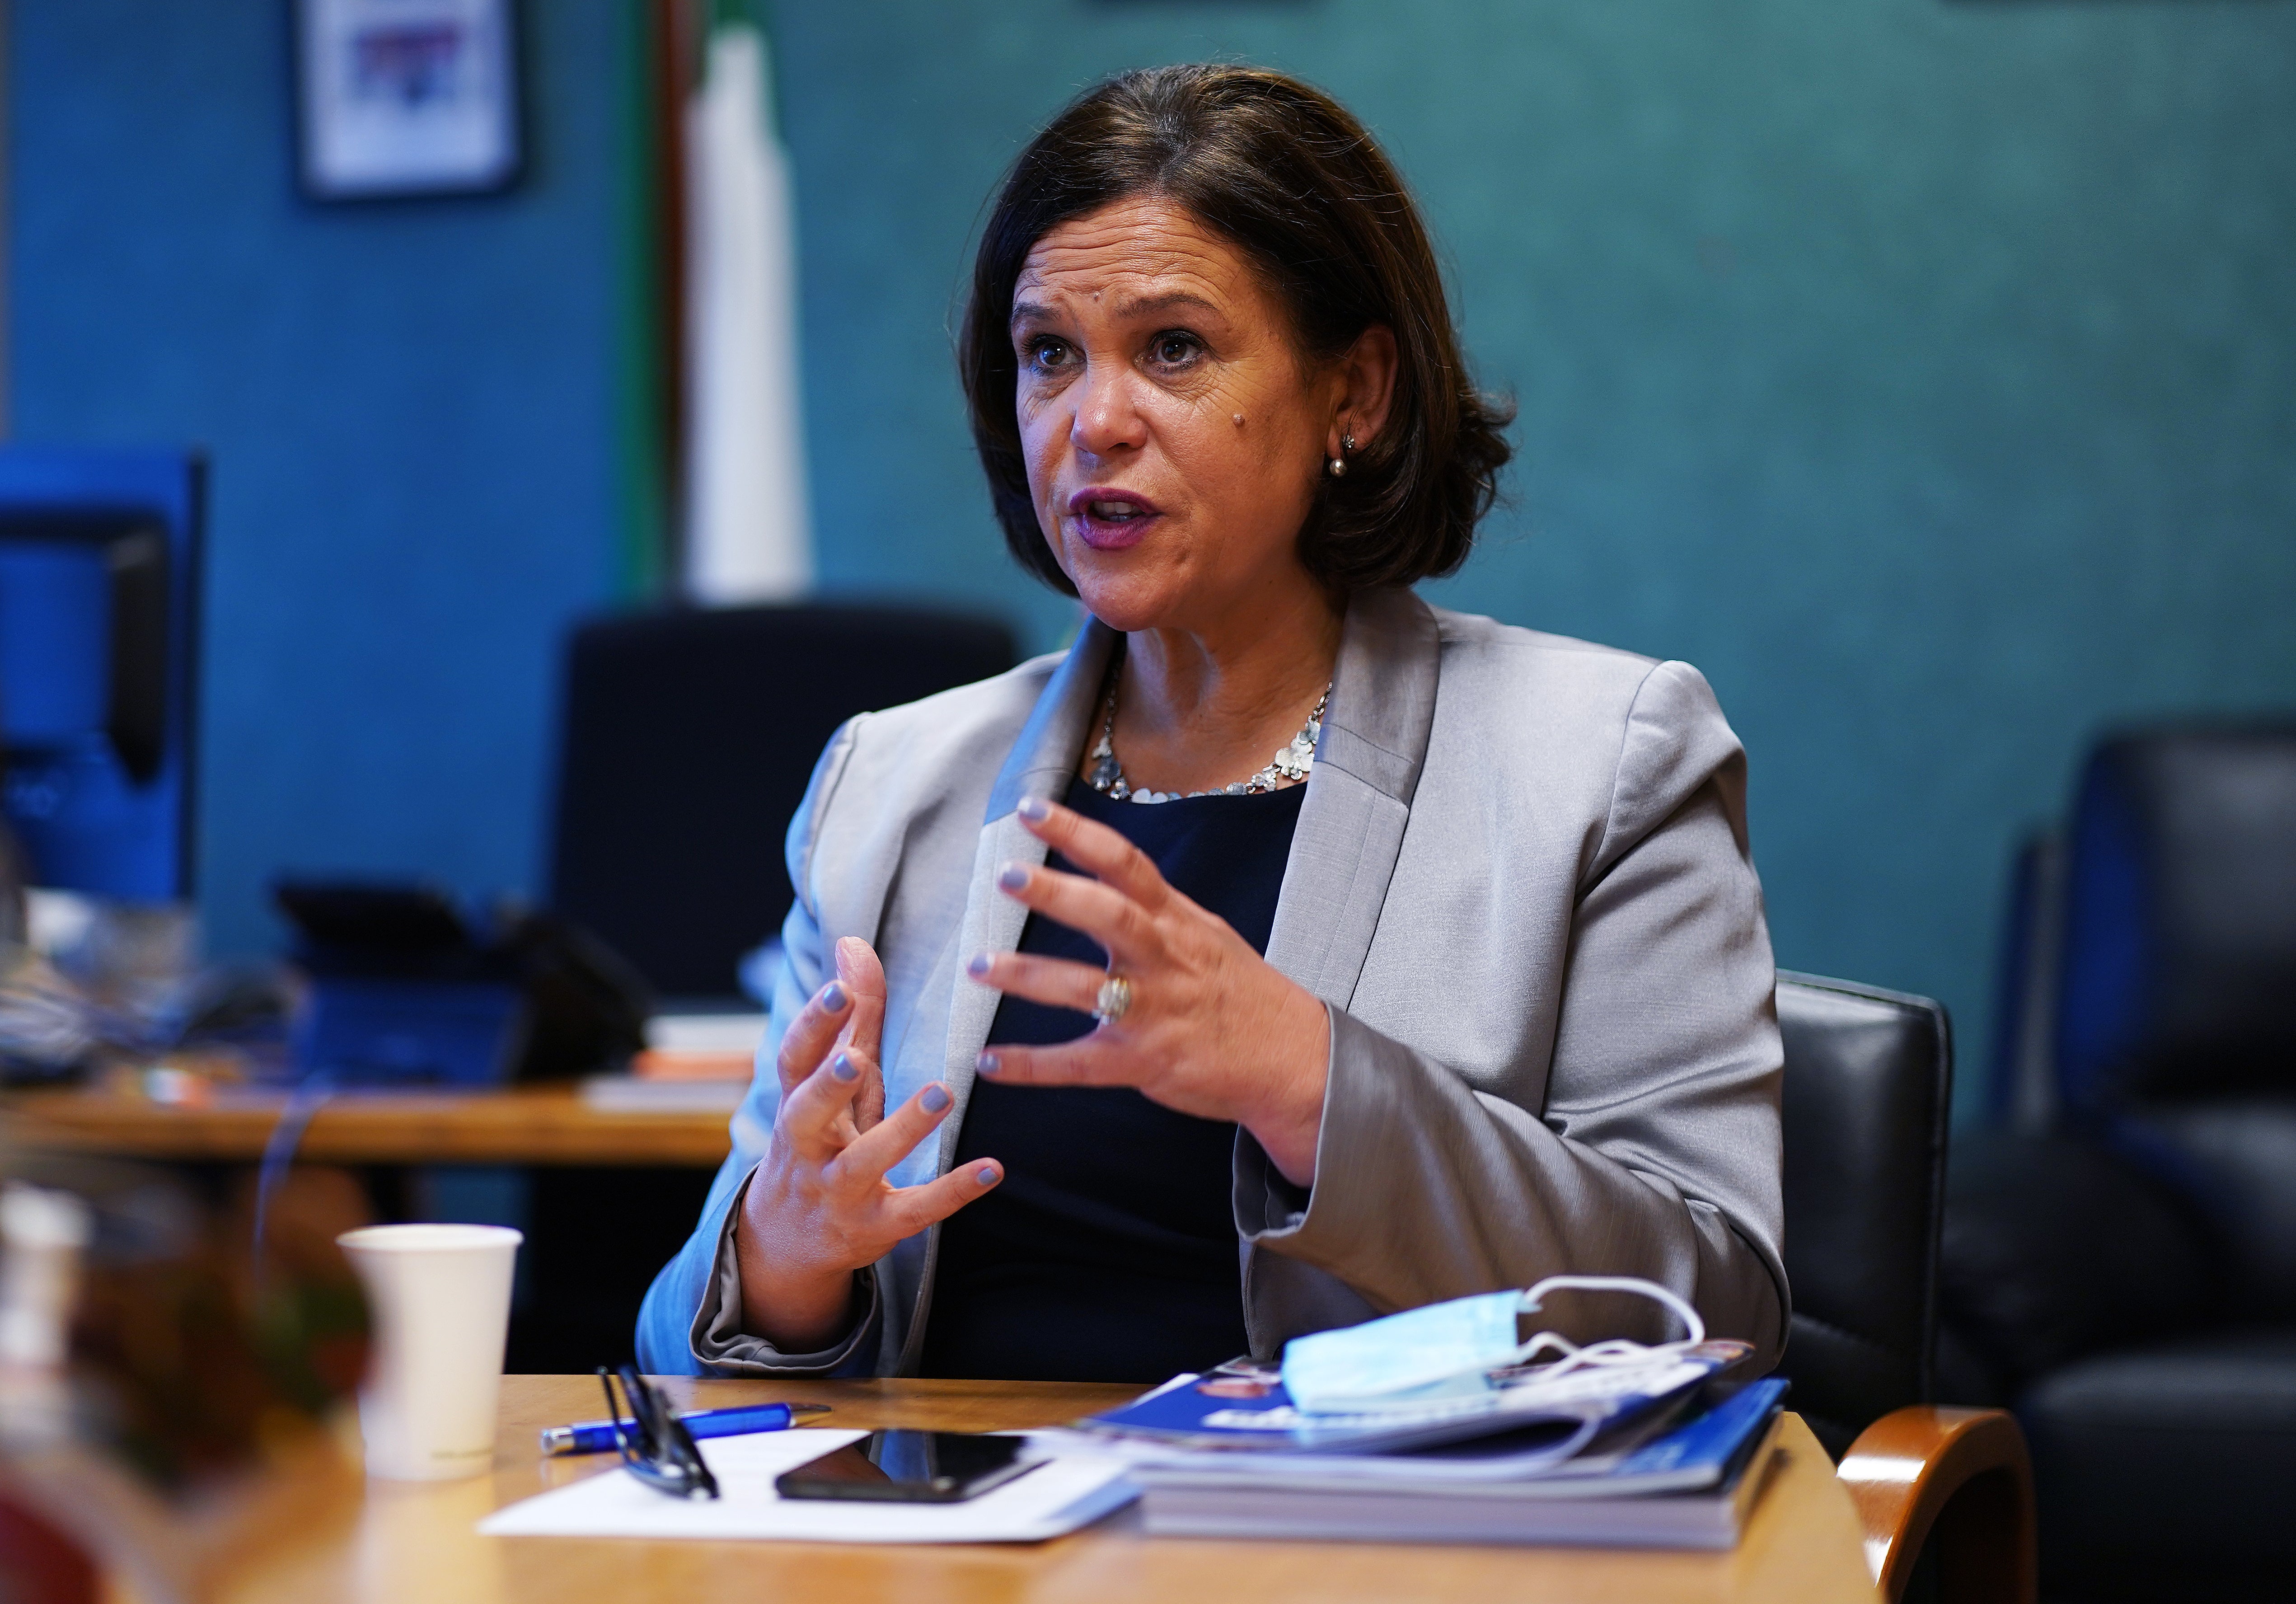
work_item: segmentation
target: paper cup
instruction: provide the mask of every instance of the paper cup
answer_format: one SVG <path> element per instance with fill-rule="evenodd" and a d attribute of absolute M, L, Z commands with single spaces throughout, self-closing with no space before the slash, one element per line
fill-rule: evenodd
<path fill-rule="evenodd" d="M 337 1238 L 362 1281 L 369 1301 L 374 1341 L 358 1405 L 366 1468 L 371 1477 L 403 1480 L 446 1480 L 480 1474 L 491 1467 L 513 1268 L 521 1232 L 504 1227 L 461 1224 L 406 1224 L 369 1227 L 345 1233 Z"/>

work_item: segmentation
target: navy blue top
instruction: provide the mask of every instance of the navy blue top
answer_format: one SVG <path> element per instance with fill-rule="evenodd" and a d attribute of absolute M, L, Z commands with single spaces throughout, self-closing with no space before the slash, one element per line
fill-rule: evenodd
<path fill-rule="evenodd" d="M 925 1377 L 1158 1383 L 1182 1370 L 1201 1370 L 1247 1351 L 1231 1178 L 1235 1125 L 1172 1112 L 1130 1089 L 1008 1086 L 975 1080 L 956 1148 L 956 1164 L 994 1156 L 1005 1166 L 1003 1183 L 943 1224 L 922 1367 Z M 1266 950 L 1305 786 L 1257 795 L 1192 798 L 1152 805 L 1112 801 L 1076 778 L 1064 799 L 1070 809 L 1116 828 L 1152 858 L 1168 884 L 1224 919 L 1259 951 Z M 998 1006 L 988 1043 L 1046 1044 L 1071 1041 L 1094 1028 L 1090 1016 L 1007 995 Z M 1020 951 L 1103 966 L 1105 952 L 1084 934 L 1031 914 L 1019 944 Z M 1054 853 L 1049 867 L 1074 871 Z"/>

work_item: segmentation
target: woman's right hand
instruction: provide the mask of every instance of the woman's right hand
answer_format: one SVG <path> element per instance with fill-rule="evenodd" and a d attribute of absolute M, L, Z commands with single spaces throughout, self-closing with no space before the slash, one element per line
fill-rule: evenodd
<path fill-rule="evenodd" d="M 742 1328 L 788 1353 L 816 1352 L 830 1345 L 849 1325 L 857 1272 L 867 1269 L 901 1240 L 946 1218 L 998 1183 L 1003 1172 L 995 1160 L 975 1161 L 922 1186 L 901 1188 L 890 1185 L 885 1175 L 943 1122 L 953 1101 L 947 1087 L 935 1081 L 888 1115 L 879 1063 L 885 997 L 882 967 L 867 942 L 849 936 L 836 943 L 838 978 L 818 991 L 786 1029 L 777 1062 L 782 1094 L 766 1154 L 747 1184 L 734 1235 L 742 1288 Z"/>

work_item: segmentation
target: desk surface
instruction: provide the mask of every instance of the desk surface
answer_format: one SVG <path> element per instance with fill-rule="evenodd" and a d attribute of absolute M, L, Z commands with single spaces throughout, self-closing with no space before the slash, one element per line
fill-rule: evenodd
<path fill-rule="evenodd" d="M 713 1604 L 716 1600 L 772 1600 L 776 1604 L 855 1604 L 887 1598 L 949 1604 L 1248 1600 L 1252 1604 L 1348 1604 L 1351 1600 L 1616 1600 L 1622 1604 L 1744 1600 L 1771 1604 L 1875 1600 L 1853 1507 L 1823 1451 L 1797 1417 L 1787 1420 L 1784 1460 L 1739 1549 L 1726 1554 L 1146 1539 L 1122 1513 L 1085 1532 L 1040 1545 L 864 1547 L 824 1544 L 479 1537 L 474 1523 L 502 1505 L 611 1467 L 610 1457 L 541 1460 L 535 1442 L 538 1428 L 599 1413 L 594 1377 L 507 1378 L 494 1475 L 441 1485 L 371 1484 L 353 1529 L 317 1540 L 237 1592 L 234 1604 L 299 1604 L 318 1599 L 356 1604 Z M 673 1381 L 671 1390 L 687 1407 L 718 1407 L 775 1396 L 832 1403 L 821 1424 L 840 1427 L 1013 1428 L 1062 1422 L 1136 1394 L 1138 1388 L 1015 1383 Z"/>
<path fill-rule="evenodd" d="M 589 1108 L 570 1086 L 540 1086 L 481 1093 L 340 1093 L 312 1118 L 298 1153 L 311 1162 L 342 1164 L 485 1164 L 716 1166 L 728 1152 L 727 1113 L 608 1113 Z M 205 1107 L 163 1104 L 139 1096 L 75 1091 L 17 1094 L 0 1102 L 12 1139 L 37 1147 L 141 1158 L 252 1162 L 258 1160 L 286 1103 L 283 1093 L 227 1092 Z"/>

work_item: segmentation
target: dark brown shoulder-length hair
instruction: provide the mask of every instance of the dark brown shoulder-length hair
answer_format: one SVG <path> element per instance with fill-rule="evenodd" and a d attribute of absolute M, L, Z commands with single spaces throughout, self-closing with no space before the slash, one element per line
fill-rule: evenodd
<path fill-rule="evenodd" d="M 1031 499 L 1016 415 L 1017 360 L 1008 329 L 1014 289 L 1029 252 L 1049 230 L 1135 195 L 1161 194 L 1244 251 L 1290 309 L 1295 341 L 1311 361 L 1336 358 L 1371 325 L 1388 325 L 1398 343 L 1398 369 L 1387 423 L 1336 480 L 1326 474 L 1299 540 L 1302 565 L 1333 592 L 1406 584 L 1455 572 L 1464 561 L 1511 450 L 1502 433 L 1513 407 L 1476 390 L 1462 359 L 1430 236 L 1401 178 L 1368 132 L 1331 96 L 1276 71 L 1202 63 L 1137 70 L 1108 80 L 1073 100 L 1021 153 L 1005 179 L 980 243 L 958 351 L 973 435 L 1009 547 L 1024 568 L 1061 591 L 1075 594 L 1041 531 Z"/>

